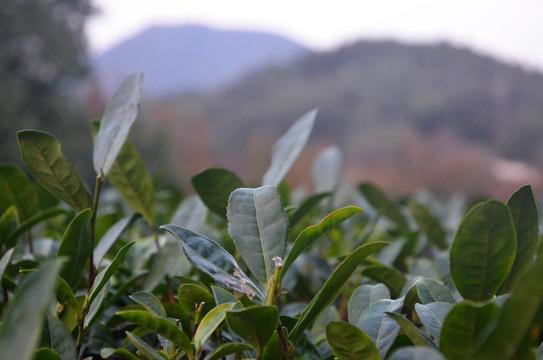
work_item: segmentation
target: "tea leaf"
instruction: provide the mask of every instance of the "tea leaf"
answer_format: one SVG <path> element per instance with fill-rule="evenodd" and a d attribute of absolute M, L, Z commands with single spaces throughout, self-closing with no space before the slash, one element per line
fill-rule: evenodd
<path fill-rule="evenodd" d="M 408 231 L 408 226 L 407 222 L 405 218 L 399 211 L 394 203 L 388 199 L 388 198 L 378 187 L 373 184 L 369 183 L 364 183 L 359 185 L 359 189 L 364 196 L 368 201 L 379 213 L 383 215 L 396 224 L 397 228 L 402 232 Z"/>
<path fill-rule="evenodd" d="M 419 227 L 422 232 L 427 235 L 428 239 L 436 245 L 441 249 L 447 249 L 448 245 L 446 239 L 447 234 L 443 228 L 438 220 L 431 214 L 425 206 L 416 203 L 410 200 L 408 207 Z"/>
<path fill-rule="evenodd" d="M 205 343 L 212 334 L 220 325 L 224 321 L 226 316 L 226 312 L 231 310 L 237 303 L 224 303 L 215 307 L 207 313 L 201 321 L 195 334 L 193 340 L 196 350 L 197 354 L 202 348 Z"/>
<path fill-rule="evenodd" d="M 14 204 L 17 210 L 19 216 L 19 220 L 23 221 L 28 219 L 38 212 L 38 197 L 36 189 L 30 182 L 23 172 L 14 166 L 2 165 L 0 168 L 0 214 L 11 205 Z"/>
<path fill-rule="evenodd" d="M 33 360 L 63 360 L 54 350 L 47 348 L 41 348 L 36 351 L 34 355 Z"/>
<path fill-rule="evenodd" d="M 326 192 L 324 193 L 319 193 L 311 196 L 303 202 L 293 214 L 289 218 L 289 222 L 291 229 L 306 215 L 315 207 L 319 204 L 321 200 L 332 195 L 332 192 Z"/>
<path fill-rule="evenodd" d="M 402 347 L 396 351 L 390 356 L 389 360 L 446 360 L 440 352 L 431 348 L 425 347 L 416 346 L 412 347 L 408 346 L 406 347 Z"/>
<path fill-rule="evenodd" d="M 365 284 L 357 288 L 352 294 L 348 304 L 348 318 L 350 323 L 357 324 L 364 310 L 376 301 L 382 299 L 390 299 L 390 292 L 386 286 L 380 283 L 375 285 Z"/>
<path fill-rule="evenodd" d="M 52 349 L 59 355 L 62 360 L 77 360 L 76 345 L 74 340 L 72 336 L 68 330 L 61 321 L 51 314 L 47 314 L 47 320 L 51 341 Z"/>
<path fill-rule="evenodd" d="M 452 296 L 448 288 L 434 280 L 424 278 L 416 281 L 417 292 L 422 304 L 427 304 L 435 302 L 447 302 L 453 304 L 457 302 Z"/>
<path fill-rule="evenodd" d="M 95 264 L 99 265 L 102 259 L 124 231 L 126 230 L 129 225 L 142 215 L 136 213 L 129 216 L 123 218 L 110 227 L 107 231 L 101 238 L 94 250 L 94 254 L 93 255 Z"/>
<path fill-rule="evenodd" d="M 238 188 L 244 187 L 243 183 L 236 174 L 228 170 L 220 168 L 210 168 L 199 173 L 192 177 L 191 182 L 193 187 L 209 210 L 219 215 L 224 218 L 226 218 L 226 210 L 231 192 Z"/>
<path fill-rule="evenodd" d="M 131 344 L 135 346 L 138 350 L 146 359 L 151 360 L 164 360 L 155 350 L 138 337 L 130 332 L 126 331 L 127 338 Z"/>
<path fill-rule="evenodd" d="M 34 178 L 48 191 L 53 195 L 70 206 L 77 212 L 83 211 L 91 206 L 92 200 L 83 182 L 76 171 L 64 156 L 61 150 L 61 145 L 55 137 L 47 133 L 33 130 L 18 131 L 17 136 L 22 157 L 27 168 Z"/>
<path fill-rule="evenodd" d="M 6 244 L 9 248 L 15 244 L 17 237 L 23 234 L 27 231 L 31 229 L 36 225 L 59 215 L 73 215 L 72 211 L 67 211 L 63 209 L 59 208 L 50 208 L 39 212 L 34 215 L 25 221 L 19 224 L 13 231 L 9 232 L 9 235 L 5 241 Z"/>
<path fill-rule="evenodd" d="M 370 338 L 362 331 L 355 326 L 345 322 L 330 322 L 326 329 L 326 338 L 335 356 L 340 360 L 357 360 L 361 359 L 374 360 L 380 360 L 381 358 L 377 349 Z"/>
<path fill-rule="evenodd" d="M 271 165 L 263 177 L 262 181 L 262 185 L 272 185 L 277 187 L 280 183 L 295 161 L 305 145 L 312 130 L 317 113 L 316 109 L 301 116 L 273 146 L 272 151 Z"/>
<path fill-rule="evenodd" d="M 453 308 L 454 304 L 447 302 L 434 302 L 424 305 L 419 303 L 415 304 L 415 310 L 420 320 L 425 327 L 435 340 L 435 342 L 439 344 L 441 331 L 445 319 L 452 308 Z"/>
<path fill-rule="evenodd" d="M 226 312 L 226 318 L 229 328 L 236 333 L 260 353 L 263 349 L 271 337 L 277 326 L 279 321 L 277 308 L 273 306 L 252 306 L 239 310 L 235 310 Z"/>
<path fill-rule="evenodd" d="M 228 230 L 238 250 L 254 276 L 263 284 L 267 284 L 275 271 L 275 266 L 273 258 L 278 257 L 282 259 L 285 253 L 288 231 L 288 221 L 279 195 L 273 186 L 267 185 L 255 189 L 243 188 L 237 189 L 231 193 L 227 209 Z"/>
<path fill-rule="evenodd" d="M 343 177 L 343 162 L 341 150 L 336 146 L 329 146 L 319 151 L 312 165 L 311 173 L 314 186 L 316 192 L 335 192 L 339 187 Z"/>
<path fill-rule="evenodd" d="M 224 344 L 220 346 L 205 358 L 205 360 L 216 360 L 224 357 L 228 355 L 233 354 L 240 353 L 247 350 L 251 350 L 253 348 L 250 346 L 242 343 L 234 342 L 230 342 Z"/>
<path fill-rule="evenodd" d="M 430 346 L 437 347 L 431 339 L 419 329 L 411 322 L 403 316 L 399 314 L 391 312 L 387 312 L 386 315 L 391 317 L 397 322 L 400 327 L 402 331 L 409 339 L 414 345 L 419 346 Z"/>
<path fill-rule="evenodd" d="M 458 230 L 451 248 L 450 257 L 450 266 L 452 279 L 457 289 L 464 298 L 478 302 L 489 300 L 497 291 L 507 276 L 515 258 L 516 246 L 516 235 L 510 211 L 506 205 L 496 200 L 489 200 L 472 208 L 464 218 Z"/>
<path fill-rule="evenodd" d="M 205 313 L 214 308 L 216 304 L 213 295 L 208 291 L 202 287 L 198 285 L 194 284 L 182 284 L 178 290 L 178 297 L 180 306 L 189 314 L 193 314 L 191 315 L 194 316 L 195 310 L 195 305 L 198 305 L 202 303 L 205 303 L 203 310 L 204 314 Z M 233 302 L 237 302 L 237 299 Z"/>
<path fill-rule="evenodd" d="M 140 291 L 136 292 L 129 296 L 130 299 L 136 302 L 140 305 L 146 310 L 158 317 L 162 318 L 166 318 L 166 312 L 163 306 L 156 296 L 148 292 Z"/>
<path fill-rule="evenodd" d="M 93 162 L 96 173 L 107 176 L 118 154 L 126 140 L 130 129 L 137 116 L 142 90 L 143 76 L 143 72 L 138 72 L 127 77 L 119 86 L 110 100 L 107 106 L 103 117 L 101 121 L 100 129 L 94 140 Z"/>
<path fill-rule="evenodd" d="M 362 275 L 369 277 L 386 285 L 390 291 L 393 297 L 398 297 L 407 281 L 407 278 L 398 270 L 394 268 L 381 265 L 375 265 L 367 268 L 362 271 Z"/>

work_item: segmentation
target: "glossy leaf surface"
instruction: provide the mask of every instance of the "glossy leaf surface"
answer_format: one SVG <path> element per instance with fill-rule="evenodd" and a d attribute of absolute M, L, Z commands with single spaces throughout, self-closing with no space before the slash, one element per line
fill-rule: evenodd
<path fill-rule="evenodd" d="M 326 338 L 334 354 L 338 360 L 358 360 L 362 359 L 373 360 L 380 360 L 381 358 L 377 349 L 370 338 L 365 333 L 355 326 L 345 322 L 330 322 L 326 329 Z"/>
<path fill-rule="evenodd" d="M 252 306 L 239 310 L 227 311 L 226 318 L 229 328 L 242 338 L 260 353 L 270 338 L 277 327 L 279 318 L 277 308 L 273 306 Z"/>
<path fill-rule="evenodd" d="M 208 339 L 213 333 L 221 324 L 225 320 L 226 312 L 231 310 L 235 305 L 235 303 L 224 303 L 215 307 L 207 313 L 201 321 L 196 332 L 194 336 L 193 342 L 197 352 L 202 349 L 203 346 Z"/>
<path fill-rule="evenodd" d="M 157 317 L 162 318 L 166 318 L 166 312 L 163 306 L 160 301 L 156 296 L 149 292 L 140 291 L 136 292 L 129 296 L 131 300 L 135 301 L 137 303 L 145 309 Z"/>

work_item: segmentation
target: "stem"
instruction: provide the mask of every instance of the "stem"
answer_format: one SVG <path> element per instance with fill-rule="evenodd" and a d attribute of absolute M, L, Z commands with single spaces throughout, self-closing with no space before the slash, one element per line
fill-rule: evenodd
<path fill-rule="evenodd" d="M 97 215 L 97 211 L 101 189 L 104 182 L 104 177 L 102 171 L 96 177 L 95 189 L 91 215 L 90 220 L 90 232 L 91 250 L 89 258 L 89 265 L 88 288 L 88 293 L 90 293 L 91 288 L 93 284 L 95 275 L 94 272 L 94 257 L 93 255 L 95 239 L 95 224 Z"/>
<path fill-rule="evenodd" d="M 273 276 L 268 285 L 267 294 L 266 305 L 270 305 L 272 306 L 276 305 L 276 300 L 279 295 L 280 291 L 280 275 L 282 267 L 282 260 L 278 257 L 274 257 L 273 259 L 275 262 L 275 271 Z"/>
<path fill-rule="evenodd" d="M 287 360 L 290 360 L 291 358 L 289 351 L 289 347 L 283 331 L 282 326 L 280 323 L 277 328 L 277 332 L 279 337 L 283 352 L 284 356 Z"/>

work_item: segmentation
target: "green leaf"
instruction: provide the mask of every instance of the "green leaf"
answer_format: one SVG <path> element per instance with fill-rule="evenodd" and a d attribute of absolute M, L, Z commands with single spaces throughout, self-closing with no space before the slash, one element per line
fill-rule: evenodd
<path fill-rule="evenodd" d="M 398 211 L 396 204 L 389 200 L 387 196 L 377 187 L 373 184 L 369 183 L 364 183 L 359 185 L 359 189 L 367 200 L 379 213 L 383 215 L 396 224 L 396 225 L 401 232 L 407 232 L 409 228 L 404 216 Z"/>
<path fill-rule="evenodd" d="M 543 305 L 543 283 L 541 280 L 541 274 L 543 274 L 543 259 L 539 259 L 520 280 L 515 291 L 505 303 L 495 328 L 474 356 L 473 359 L 510 359 L 515 358 L 515 355 L 522 343 L 527 337 L 539 311 L 540 312 Z"/>
<path fill-rule="evenodd" d="M 146 310 L 158 317 L 162 318 L 166 318 L 166 312 L 162 304 L 158 299 L 158 298 L 151 293 L 142 291 L 138 291 L 140 292 L 136 292 L 129 296 L 130 299 L 136 302 L 140 305 Z"/>
<path fill-rule="evenodd" d="M 102 315 L 106 300 L 109 294 L 110 282 L 111 281 L 107 281 L 96 296 L 94 300 L 90 304 L 88 312 L 84 319 L 84 328 L 88 328 L 95 322 L 99 320 L 101 315 Z"/>
<path fill-rule="evenodd" d="M 67 215 L 72 216 L 72 211 L 67 211 L 63 209 L 59 208 L 50 208 L 39 212 L 23 222 L 18 225 L 14 230 L 10 232 L 5 242 L 8 247 L 12 245 L 16 242 L 17 237 L 23 234 L 30 229 L 36 225 L 44 221 L 55 217 L 59 215 Z"/>
<path fill-rule="evenodd" d="M 36 270 L 26 276 L 17 287 L 15 292 L 2 316 L 2 322 L 0 325 L 0 359 L 16 359 L 27 360 L 32 359 L 42 328 L 45 312 L 50 302 L 58 272 L 61 264 L 59 261 L 48 261 L 42 265 Z"/>
<path fill-rule="evenodd" d="M 11 205 L 14 204 L 17 210 L 21 222 L 28 219 L 38 212 L 38 197 L 36 189 L 30 182 L 23 172 L 14 166 L 2 165 L 0 168 L 0 214 Z"/>
<path fill-rule="evenodd" d="M 390 318 L 386 313 L 400 311 L 403 305 L 404 298 L 400 298 L 395 300 L 384 299 L 378 300 L 371 305 L 364 311 L 359 320 L 357 327 L 366 333 L 376 346 L 382 358 L 384 358 L 393 344 L 399 332 L 400 328 L 396 321 Z"/>
<path fill-rule="evenodd" d="M 110 170 L 127 138 L 129 131 L 137 116 L 139 104 L 142 92 L 143 76 L 143 72 L 139 72 L 130 75 L 122 82 L 113 95 L 108 104 L 101 122 L 99 131 L 94 140 L 93 162 L 96 173 L 107 176 Z"/>
<path fill-rule="evenodd" d="M 111 356 L 116 356 L 116 357 L 125 359 L 130 360 L 139 360 L 139 358 L 126 349 L 122 348 L 118 349 L 108 348 L 102 348 L 100 352 L 100 356 L 103 358 L 107 358 Z"/>
<path fill-rule="evenodd" d="M 424 278 L 416 281 L 416 283 L 418 296 L 422 303 L 423 304 L 427 304 L 435 302 L 447 302 L 453 304 L 457 303 L 451 294 L 448 288 L 434 280 Z"/>
<path fill-rule="evenodd" d="M 135 346 L 141 355 L 143 355 L 146 359 L 151 360 L 164 360 L 155 350 L 137 336 L 127 331 L 126 332 L 127 338 L 132 345 Z"/>
<path fill-rule="evenodd" d="M 418 225 L 420 230 L 425 234 L 426 234 L 429 240 L 436 245 L 441 249 L 447 249 L 448 245 L 446 239 L 447 234 L 442 227 L 440 222 L 431 214 L 425 206 L 418 204 L 413 201 L 409 201 L 408 207 L 410 211 Z"/>
<path fill-rule="evenodd" d="M 235 295 L 228 291 L 222 288 L 214 286 L 211 286 L 212 291 L 216 304 L 219 305 L 223 303 L 230 302 L 234 302 L 238 301 L 237 297 Z"/>
<path fill-rule="evenodd" d="M 72 289 L 76 289 L 80 281 L 80 277 L 85 265 L 89 258 L 92 249 L 90 241 L 90 209 L 87 209 L 77 215 L 68 226 L 65 232 L 61 243 L 57 252 L 57 257 L 66 256 L 67 260 L 63 265 L 59 275 L 69 284 Z"/>
<path fill-rule="evenodd" d="M 338 265 L 332 274 L 327 280 L 320 290 L 311 301 L 299 318 L 290 335 L 290 339 L 293 344 L 297 343 L 304 331 L 309 325 L 337 296 L 346 282 L 359 265 L 363 262 L 365 258 L 388 244 L 387 242 L 373 242 L 361 246 L 355 250 Z"/>
<path fill-rule="evenodd" d="M 365 284 L 357 288 L 352 294 L 348 304 L 348 318 L 350 323 L 357 324 L 364 310 L 365 310 L 376 301 L 382 299 L 390 299 L 390 292 L 386 286 L 380 283 L 375 285 Z"/>
<path fill-rule="evenodd" d="M 5 270 L 10 263 L 11 257 L 14 251 L 14 248 L 10 248 L 0 259 L 0 284 L 1 286 L 1 281 L 4 274 Z"/>
<path fill-rule="evenodd" d="M 442 354 L 438 351 L 434 349 L 426 347 L 414 346 L 416 347 L 407 346 L 409 347 L 402 347 L 393 353 L 389 359 L 390 360 L 445 360 Z"/>
<path fill-rule="evenodd" d="M 410 321 L 403 316 L 399 314 L 391 312 L 387 312 L 386 315 L 392 318 L 397 322 L 400 327 L 402 331 L 409 339 L 414 345 L 419 346 L 430 346 L 437 347 L 431 339 L 419 329 Z"/>
<path fill-rule="evenodd" d="M 239 310 L 235 310 L 226 312 L 226 318 L 229 328 L 243 339 L 260 353 L 268 342 L 279 323 L 278 312 L 277 308 L 273 306 L 252 306 Z"/>
<path fill-rule="evenodd" d="M 107 231 L 101 238 L 94 250 L 93 258 L 96 265 L 99 265 L 102 259 L 124 231 L 126 230 L 128 226 L 142 215 L 136 213 L 129 216 L 123 218 L 110 227 Z"/>
<path fill-rule="evenodd" d="M 291 229 L 306 215 L 322 201 L 325 197 L 329 197 L 334 193 L 328 192 L 323 193 L 319 193 L 311 196 L 303 202 L 293 214 L 289 218 L 289 222 Z"/>
<path fill-rule="evenodd" d="M 47 348 L 39 348 L 35 353 L 32 359 L 35 360 L 63 360 L 54 350 Z"/>
<path fill-rule="evenodd" d="M 439 344 L 441 331 L 443 326 L 445 319 L 452 308 L 453 308 L 454 304 L 447 302 L 434 302 L 423 305 L 419 303 L 415 304 L 415 310 L 420 320 L 425 327 L 435 340 L 435 342 Z"/>
<path fill-rule="evenodd" d="M 121 311 L 116 313 L 116 315 L 127 321 L 135 323 L 143 328 L 153 331 L 171 341 L 182 348 L 187 353 L 192 353 L 193 351 L 192 345 L 186 334 L 182 331 L 173 323 L 167 319 L 157 317 L 151 313 L 146 311 L 134 311 L 131 310 L 127 311 Z"/>
<path fill-rule="evenodd" d="M 75 341 L 72 336 L 68 330 L 61 321 L 52 315 L 47 313 L 47 317 L 48 327 L 49 331 L 51 340 L 51 346 L 54 351 L 59 355 L 62 360 L 77 360 L 76 347 Z"/>
<path fill-rule="evenodd" d="M 209 210 L 226 219 L 226 210 L 231 192 L 238 188 L 244 187 L 243 183 L 236 174 L 228 170 L 220 168 L 209 168 L 193 176 L 191 182 L 195 190 Z"/>
<path fill-rule="evenodd" d="M 345 322 L 330 322 L 326 329 L 326 338 L 335 356 L 340 360 L 358 360 L 362 359 L 369 360 L 380 360 L 381 358 L 377 349 L 369 337 L 362 331 L 355 326 Z"/>
<path fill-rule="evenodd" d="M 237 303 L 224 303 L 215 307 L 207 313 L 201 321 L 194 336 L 193 340 L 195 348 L 197 353 L 199 353 L 208 339 L 224 320 L 226 316 L 226 312 L 231 310 Z"/>
<path fill-rule="evenodd" d="M 66 281 L 59 276 L 57 279 L 57 284 L 55 294 L 57 300 L 61 305 L 70 307 L 74 310 L 76 314 L 81 315 L 81 307 L 74 294 L 74 293 Z"/>
<path fill-rule="evenodd" d="M 288 220 L 279 195 L 274 187 L 269 184 L 255 189 L 242 188 L 232 191 L 227 208 L 228 230 L 238 250 L 254 276 L 263 284 L 267 284 L 275 271 L 275 263 L 273 259 L 277 257 L 282 260 L 285 252 L 288 233 Z"/>
<path fill-rule="evenodd" d="M 262 356 L 262 360 L 270 360 L 283 359 L 284 354 L 277 330 L 275 330 L 270 339 L 264 348 Z M 286 332 L 286 327 L 282 329 Z"/>
<path fill-rule="evenodd" d="M 0 217 L 0 246 L 8 249 L 14 247 L 16 242 L 16 238 L 13 239 L 13 241 L 8 241 L 10 233 L 12 233 L 17 226 L 17 217 L 15 205 L 11 205 L 5 210 Z"/>
<path fill-rule="evenodd" d="M 256 293 L 263 301 L 264 297 L 256 286 L 243 272 L 231 254 L 214 241 L 202 235 L 186 229 L 173 225 L 164 225 L 159 228 L 166 230 L 181 241 L 185 254 L 189 260 L 195 267 L 204 272 L 220 283 L 229 288 L 244 294 L 251 298 Z"/>
<path fill-rule="evenodd" d="M 182 284 L 178 290 L 178 295 L 179 303 L 184 310 L 188 313 L 194 315 L 195 311 L 195 306 L 200 304 L 205 303 L 203 310 L 205 314 L 210 310 L 216 305 L 214 297 L 211 293 L 204 288 L 198 285 L 194 284 Z M 238 301 L 236 299 L 234 302 Z"/>
<path fill-rule="evenodd" d="M 449 359 L 460 360 L 469 358 L 473 351 L 477 349 L 488 333 L 482 330 L 489 324 L 491 320 L 497 316 L 499 312 L 499 308 L 497 305 L 490 303 L 483 305 L 467 302 L 462 302 L 455 305 L 448 314 L 443 324 L 440 337 L 440 351 Z"/>
<path fill-rule="evenodd" d="M 386 285 L 390 291 L 393 297 L 398 297 L 401 293 L 403 288 L 407 281 L 406 277 L 398 270 L 394 268 L 389 267 L 382 265 L 375 265 L 367 268 L 362 271 L 362 275 L 363 275 L 382 283 Z"/>
<path fill-rule="evenodd" d="M 281 279 L 286 272 L 299 255 L 318 238 L 329 230 L 363 210 L 361 208 L 353 206 L 343 207 L 330 213 L 317 224 L 308 227 L 298 235 L 291 249 L 283 263 L 281 271 Z"/>
<path fill-rule="evenodd" d="M 342 153 L 338 146 L 332 145 L 334 146 L 329 146 L 319 151 L 315 158 L 312 165 L 311 172 L 315 190 L 317 192 L 336 192 L 341 184 L 344 174 Z"/>
<path fill-rule="evenodd" d="M 27 168 L 32 175 L 46 190 L 59 199 L 67 204 L 77 212 L 80 212 L 91 207 L 92 200 L 82 180 L 76 171 L 64 156 L 61 150 L 61 145 L 55 137 L 47 133 L 33 130 L 18 131 L 17 136 L 22 157 Z"/>
<path fill-rule="evenodd" d="M 293 164 L 302 150 L 306 143 L 312 130 L 317 112 L 316 108 L 301 116 L 273 146 L 272 151 L 271 165 L 263 177 L 262 181 L 262 185 L 269 185 L 278 186 Z"/>
<path fill-rule="evenodd" d="M 461 223 L 451 248 L 450 257 L 450 266 L 452 279 L 459 292 L 464 298 L 478 302 L 489 300 L 497 291 L 509 273 L 515 257 L 516 249 L 516 237 L 511 213 L 506 205 L 496 200 L 490 200 L 473 207 L 466 215 Z"/>
<path fill-rule="evenodd" d="M 92 304 L 95 298 L 101 290 L 109 280 L 115 271 L 122 261 L 125 255 L 128 251 L 135 243 L 134 241 L 123 246 L 117 253 L 110 265 L 100 272 L 95 279 L 90 291 L 88 304 Z"/>
<path fill-rule="evenodd" d="M 228 355 L 233 354 L 240 353 L 247 350 L 251 350 L 253 348 L 243 343 L 232 342 L 228 342 L 220 346 L 205 358 L 205 360 L 216 360 L 227 356 Z"/>
<path fill-rule="evenodd" d="M 508 201 L 507 204 L 511 212 L 516 233 L 517 245 L 515 260 L 507 279 L 502 286 L 501 293 L 512 292 L 521 276 L 525 273 L 526 270 L 533 262 L 537 253 L 537 249 L 539 242 L 539 217 L 533 193 L 530 185 L 525 185 L 515 192 Z"/>

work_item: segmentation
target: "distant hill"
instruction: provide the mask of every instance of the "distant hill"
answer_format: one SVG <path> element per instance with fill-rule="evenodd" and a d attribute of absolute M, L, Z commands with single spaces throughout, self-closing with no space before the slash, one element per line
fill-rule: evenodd
<path fill-rule="evenodd" d="M 158 26 L 150 28 L 112 48 L 91 62 L 92 70 L 104 92 L 109 95 L 126 75 L 134 71 L 145 70 L 145 92 L 147 96 L 168 95 L 185 91 L 213 90 L 235 81 L 248 72 L 271 65 L 283 64 L 309 52 L 304 46 L 283 37 L 261 32 L 222 30 L 193 25 L 184 25 L 180 26 Z"/>
<path fill-rule="evenodd" d="M 400 177 L 409 175 L 412 181 L 426 173 L 425 179 L 418 182 L 420 186 L 429 185 L 425 181 L 432 177 L 437 181 L 450 181 L 449 188 L 462 185 L 461 178 L 469 175 L 462 163 L 477 171 L 492 165 L 484 161 L 491 157 L 512 159 L 543 165 L 543 75 L 478 54 L 468 49 L 455 47 L 444 43 L 428 45 L 408 45 L 391 41 L 361 41 L 333 51 L 306 56 L 288 66 L 271 68 L 251 75 L 235 85 L 211 94 L 176 97 L 148 107 L 148 116 L 157 121 L 168 121 L 178 128 L 178 133 L 195 126 L 205 127 L 210 146 L 222 162 L 242 167 L 239 163 L 250 164 L 247 157 L 259 153 L 268 156 L 268 147 L 300 115 L 315 107 L 320 109 L 312 139 L 313 144 L 335 143 L 341 147 L 353 172 L 366 176 L 381 172 Z M 493 178 L 479 178 L 474 174 L 469 180 L 483 189 Z M 266 167 L 268 158 L 257 165 L 259 171 Z M 414 167 L 419 166 L 417 174 L 410 173 Z"/>

